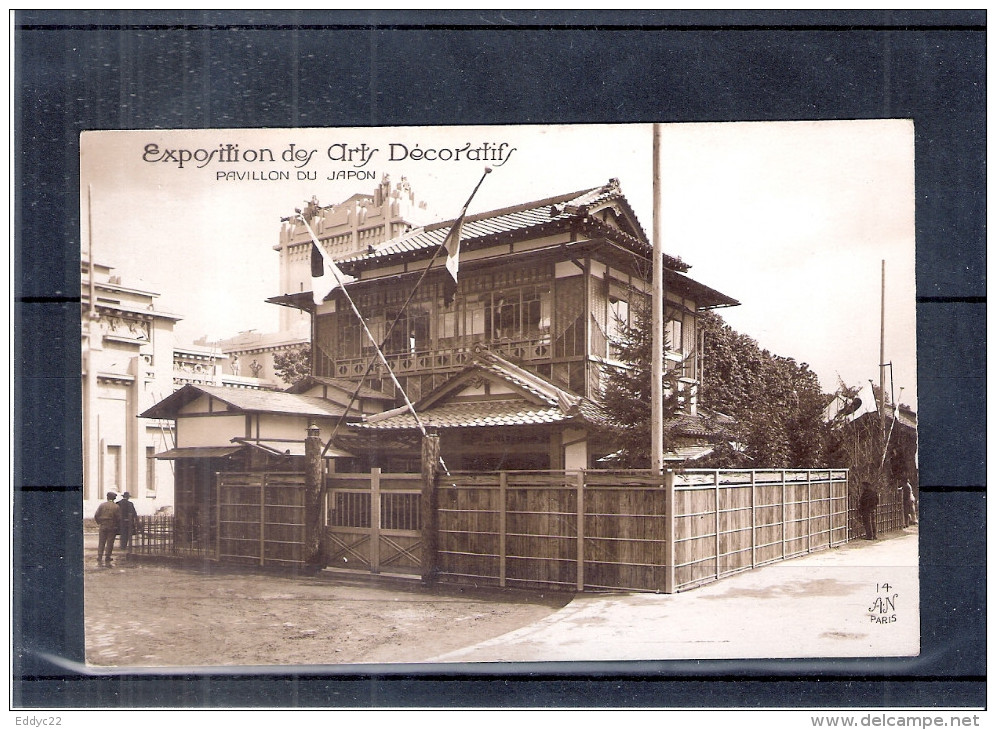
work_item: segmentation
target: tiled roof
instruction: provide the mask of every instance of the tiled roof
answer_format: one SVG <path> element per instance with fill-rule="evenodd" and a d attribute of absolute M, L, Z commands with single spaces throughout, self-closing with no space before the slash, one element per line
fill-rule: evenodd
<path fill-rule="evenodd" d="M 487 426 L 517 426 L 553 423 L 571 418 L 559 408 L 527 403 L 521 400 L 510 400 L 506 401 L 492 401 L 447 403 L 420 413 L 419 418 L 426 427 L 443 428 Z M 413 429 L 418 427 L 411 413 L 405 412 L 380 421 L 355 424 L 356 428 L 375 429 Z"/>
<path fill-rule="evenodd" d="M 344 407 L 321 398 L 278 391 L 269 391 L 235 388 L 219 386 L 187 384 L 140 415 L 146 418 L 161 418 L 174 419 L 183 406 L 193 401 L 202 394 L 207 394 L 240 411 L 247 412 L 259 412 L 295 415 L 334 417 L 342 415 Z"/>
<path fill-rule="evenodd" d="M 278 391 L 267 391 L 229 388 L 221 386 L 196 386 L 201 390 L 243 411 L 255 411 L 292 414 L 338 416 L 344 411 L 341 406 L 322 398 Z"/>
<path fill-rule="evenodd" d="M 464 220 L 461 239 L 463 247 L 474 248 L 475 241 L 498 235 L 549 227 L 563 227 L 581 222 L 591 226 L 593 234 L 617 238 L 646 253 L 650 252 L 647 236 L 622 193 L 615 179 L 605 185 L 506 208 L 468 216 Z M 423 251 L 427 253 L 441 245 L 456 221 L 452 219 L 414 230 L 379 246 L 372 252 L 345 258 L 339 263 L 344 271 L 351 272 L 393 257 Z M 626 210 L 636 229 L 635 236 L 588 217 L 589 211 L 608 201 L 616 201 Z M 667 256 L 668 265 L 678 271 L 685 271 L 689 268 L 679 259 Z"/>
<path fill-rule="evenodd" d="M 727 428 L 734 424 L 735 420 L 727 415 L 708 411 L 700 407 L 698 414 L 678 413 L 664 422 L 665 429 L 673 429 L 678 433 L 685 436 L 702 437 L 714 437 L 724 434 Z"/>

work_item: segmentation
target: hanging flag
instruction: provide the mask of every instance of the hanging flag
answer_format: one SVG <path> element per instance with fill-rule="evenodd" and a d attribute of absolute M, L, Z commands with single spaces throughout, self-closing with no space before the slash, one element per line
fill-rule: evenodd
<path fill-rule="evenodd" d="M 338 267 L 335 262 L 319 244 L 313 240 L 311 250 L 311 270 L 313 298 L 316 306 L 321 305 L 328 295 L 338 287 L 355 281 L 354 277 L 344 274 Z"/>
<path fill-rule="evenodd" d="M 316 306 L 320 306 L 331 292 L 337 288 L 355 281 L 355 277 L 344 274 L 338 267 L 335 262 L 318 242 L 317 236 L 300 209 L 296 209 L 297 217 L 308 231 L 312 241 L 310 260 L 313 299 Z"/>
<path fill-rule="evenodd" d="M 444 305 L 449 306 L 453 303 L 458 286 L 458 279 L 460 244 L 464 219 L 466 212 L 466 205 L 444 242 L 443 247 L 446 253 L 445 267 L 451 276 L 444 281 Z"/>
<path fill-rule="evenodd" d="M 445 267 L 451 276 L 444 281 L 444 302 L 446 306 L 450 306 L 454 300 L 458 285 L 459 258 L 463 224 L 470 204 L 484 179 L 493 170 L 487 166 L 484 173 L 469 197 L 441 247 L 446 253 Z"/>

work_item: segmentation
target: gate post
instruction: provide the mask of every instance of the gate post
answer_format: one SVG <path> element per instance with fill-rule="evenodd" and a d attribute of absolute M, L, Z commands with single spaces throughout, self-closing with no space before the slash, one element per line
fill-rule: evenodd
<path fill-rule="evenodd" d="M 323 568 L 325 564 L 325 556 L 322 549 L 322 531 L 324 521 L 322 511 L 322 452 L 323 446 L 318 426 L 313 422 L 308 426 L 305 442 L 305 458 L 304 523 L 304 554 L 302 558 L 307 565 L 316 568 Z"/>
<path fill-rule="evenodd" d="M 369 549 L 369 560 L 371 573 L 376 574 L 380 572 L 380 547 L 382 519 L 382 498 L 380 488 L 382 471 L 380 467 L 371 468 L 370 491 L 370 526 Z"/>
<path fill-rule="evenodd" d="M 422 581 L 428 583 L 434 581 L 438 572 L 437 495 L 437 479 L 440 460 L 440 442 L 438 434 L 427 434 L 422 438 L 421 457 L 421 474 L 422 478 L 421 495 L 421 506 L 422 558 L 421 573 Z"/>

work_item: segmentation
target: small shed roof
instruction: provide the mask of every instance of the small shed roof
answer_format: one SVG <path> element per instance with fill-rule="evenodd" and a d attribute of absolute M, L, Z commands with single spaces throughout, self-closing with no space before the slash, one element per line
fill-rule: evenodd
<path fill-rule="evenodd" d="M 154 459 L 168 460 L 186 458 L 219 458 L 227 456 L 239 451 L 243 448 L 241 444 L 236 446 L 212 447 L 181 447 L 170 449 L 166 451 L 155 455 Z"/>
<path fill-rule="evenodd" d="M 187 384 L 141 414 L 143 418 L 176 419 L 183 407 L 205 394 L 222 401 L 234 411 L 324 417 L 339 417 L 344 411 L 343 406 L 322 398 L 281 391 L 269 391 L 194 384 Z"/>

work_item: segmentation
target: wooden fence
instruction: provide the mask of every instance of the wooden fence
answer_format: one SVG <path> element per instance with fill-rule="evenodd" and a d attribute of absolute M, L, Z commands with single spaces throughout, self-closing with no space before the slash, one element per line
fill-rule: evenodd
<path fill-rule="evenodd" d="M 301 566 L 305 560 L 305 481 L 303 473 L 261 472 L 222 472 L 217 475 L 217 506 L 216 554 L 219 561 L 237 564 L 253 564 L 263 566 Z"/>
<path fill-rule="evenodd" d="M 735 573 L 842 544 L 848 541 L 848 493 L 847 472 L 842 470 L 688 470 L 676 476 L 674 490 L 674 590 L 690 588 Z"/>
<path fill-rule="evenodd" d="M 682 591 L 742 571 L 838 545 L 863 533 L 848 494 L 847 470 L 687 470 L 656 475 L 648 471 L 518 471 L 441 475 L 432 493 L 417 474 L 386 474 L 375 468 L 368 474 L 328 474 L 324 549 L 327 566 L 377 573 L 401 573 L 452 583 L 577 591 L 589 590 Z M 216 477 L 216 515 L 209 558 L 228 563 L 295 566 L 305 563 L 305 479 L 302 473 L 220 473 Z M 179 554 L 185 550 L 177 518 L 145 519 L 139 534 L 140 552 Z M 902 526 L 900 506 L 884 494 L 877 521 L 882 532 Z"/>
<path fill-rule="evenodd" d="M 762 471 L 689 470 L 660 476 L 645 471 L 513 472 L 458 474 L 440 478 L 438 501 L 438 550 L 435 567 L 440 580 L 502 586 L 561 588 L 579 591 L 605 589 L 673 592 L 683 590 L 744 570 L 847 542 L 847 471 L 823 470 Z"/>

